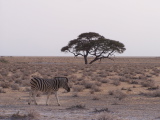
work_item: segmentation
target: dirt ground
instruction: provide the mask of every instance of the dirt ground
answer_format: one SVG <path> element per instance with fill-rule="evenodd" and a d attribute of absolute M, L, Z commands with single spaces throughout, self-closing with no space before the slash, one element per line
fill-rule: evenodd
<path fill-rule="evenodd" d="M 84 65 L 83 58 L 61 57 L 2 57 L 8 62 L 0 62 L 0 119 L 7 120 L 15 119 L 26 120 L 34 119 L 39 120 L 108 120 L 160 120 L 160 92 L 159 88 L 160 82 L 160 58 L 153 57 L 147 58 L 115 58 L 116 60 L 114 62 L 109 60 L 104 60 L 101 62 L 94 63 L 93 65 Z M 49 107 L 45 105 L 46 95 L 41 93 L 36 98 L 38 105 L 33 105 L 35 104 L 28 105 L 29 93 L 29 82 L 32 75 L 45 78 L 51 78 L 55 76 L 63 76 L 68 77 L 70 82 L 71 92 L 67 93 L 64 89 L 60 89 L 58 95 L 60 100 L 61 106 L 58 106 L 54 94 L 50 97 L 49 103 Z"/>

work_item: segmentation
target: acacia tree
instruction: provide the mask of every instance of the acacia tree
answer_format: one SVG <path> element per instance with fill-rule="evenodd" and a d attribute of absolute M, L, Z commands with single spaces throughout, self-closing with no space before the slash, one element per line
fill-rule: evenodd
<path fill-rule="evenodd" d="M 113 53 L 122 53 L 126 50 L 124 44 L 114 40 L 107 39 L 99 34 L 98 33 L 90 32 L 88 33 L 83 33 L 78 36 L 78 38 L 70 41 L 69 42 L 67 46 L 62 47 L 61 51 L 64 52 L 69 52 L 73 54 L 75 55 L 73 56 L 83 56 L 84 58 L 85 64 L 88 64 L 88 60 L 88 56 L 94 56 L 93 60 L 90 61 L 89 64 L 93 64 L 92 63 L 103 58 L 109 58 L 115 54 Z"/>

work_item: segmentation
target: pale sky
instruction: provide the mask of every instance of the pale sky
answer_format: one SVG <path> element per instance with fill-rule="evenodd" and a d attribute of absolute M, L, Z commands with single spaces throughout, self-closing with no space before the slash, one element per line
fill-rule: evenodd
<path fill-rule="evenodd" d="M 75 39 L 82 33 L 87 32 L 96 32 L 104 36 L 104 37 L 122 42 L 126 46 L 126 51 L 119 56 L 160 56 L 160 0 L 0 0 L 0 56 L 68 56 L 72 56 L 72 54 L 66 54 L 60 51 L 63 46 L 67 45 L 70 40 Z"/>

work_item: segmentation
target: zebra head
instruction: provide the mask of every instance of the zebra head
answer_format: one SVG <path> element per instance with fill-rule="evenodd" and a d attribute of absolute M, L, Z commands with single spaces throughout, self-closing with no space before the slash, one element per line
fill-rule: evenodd
<path fill-rule="evenodd" d="M 68 92 L 70 92 L 70 88 L 68 84 L 68 78 L 65 77 L 62 87 Z"/>

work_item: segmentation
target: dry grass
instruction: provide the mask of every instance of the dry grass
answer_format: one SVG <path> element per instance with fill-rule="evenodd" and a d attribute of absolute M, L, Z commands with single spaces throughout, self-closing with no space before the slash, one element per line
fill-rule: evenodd
<path fill-rule="evenodd" d="M 22 92 L 20 93 L 25 94 L 30 90 L 29 85 L 30 80 L 31 76 L 35 76 L 45 78 L 52 78 L 58 76 L 67 77 L 69 80 L 69 85 L 71 88 L 71 92 L 64 95 L 68 96 L 67 100 L 72 99 L 77 102 L 77 106 L 71 106 L 71 109 L 75 108 L 76 109 L 80 108 L 77 101 L 83 101 L 89 103 L 96 104 L 98 105 L 105 101 L 105 103 L 112 105 L 114 100 L 118 100 L 120 103 L 124 101 L 119 101 L 129 97 L 133 95 L 138 95 L 142 91 L 143 95 L 153 97 L 159 97 L 158 91 L 159 91 L 160 63 L 160 58 L 115 58 L 115 62 L 107 60 L 102 61 L 101 63 L 97 62 L 91 65 L 84 65 L 83 58 L 61 57 L 3 57 L 7 62 L 0 61 L 0 92 L 3 96 L 3 93 L 8 94 L 11 92 Z M 96 118 L 98 119 L 107 119 L 108 115 L 101 117 Z M 113 99 L 110 103 L 107 97 L 109 95 L 109 99 Z M 93 105 L 87 104 L 87 107 Z M 25 102 L 20 103 L 25 105 Z M 11 102 L 6 104 L 13 104 Z M 150 92 L 149 90 L 155 90 Z M 67 102 L 63 104 L 67 104 Z"/>

